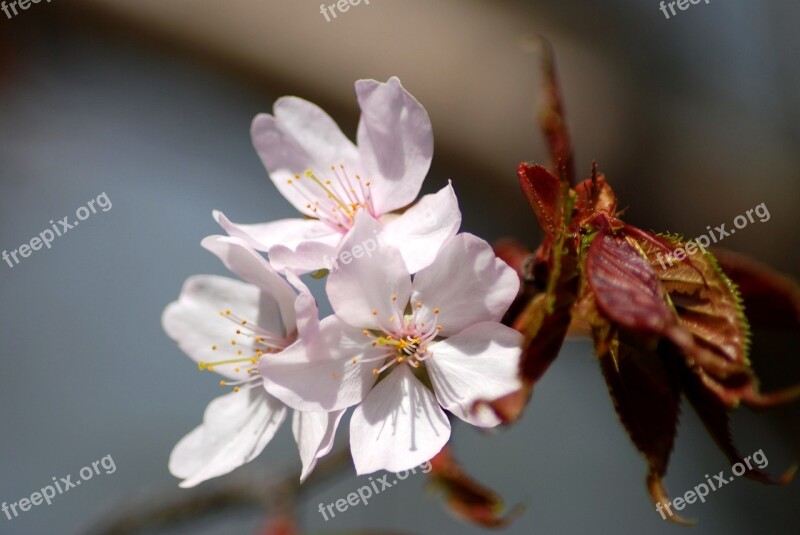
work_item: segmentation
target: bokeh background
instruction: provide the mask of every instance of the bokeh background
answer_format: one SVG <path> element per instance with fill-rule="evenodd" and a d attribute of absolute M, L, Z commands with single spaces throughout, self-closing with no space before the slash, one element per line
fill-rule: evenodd
<path fill-rule="evenodd" d="M 282 94 L 296 94 L 323 105 L 351 136 L 359 119 L 351 84 L 357 79 L 399 77 L 431 114 L 436 144 L 435 161 L 424 191 L 435 191 L 452 178 L 464 213 L 464 229 L 490 239 L 512 234 L 535 246 L 540 235 L 517 187 L 514 170 L 519 161 L 547 159 L 535 121 L 540 79 L 529 35 L 544 34 L 555 46 L 581 171 L 596 159 L 628 209 L 625 219 L 639 226 L 696 235 L 764 202 L 772 217 L 724 240 L 725 247 L 750 254 L 798 278 L 800 169 L 800 76 L 797 2 L 732 0 L 700 3 L 666 21 L 655 0 L 558 1 L 438 0 L 371 0 L 326 23 L 317 2 L 306 0 L 56 0 L 35 4 L 10 20 L 0 14 L 0 248 L 12 250 L 104 191 L 114 204 L 12 269 L 0 263 L 0 501 L 14 502 L 108 454 L 118 468 L 10 521 L 0 514 L 0 533 L 19 535 L 82 534 L 108 519 L 183 497 L 166 468 L 174 443 L 200 422 L 206 403 L 221 392 L 212 375 L 201 373 L 160 330 L 160 313 L 190 274 L 224 272 L 224 267 L 198 244 L 204 236 L 220 232 L 210 216 L 218 208 L 237 221 L 264 221 L 294 214 L 267 178 L 249 141 L 249 121 Z M 675 533 L 654 510 L 644 487 L 645 465 L 618 422 L 587 340 L 571 340 L 536 390 L 531 408 L 518 426 L 490 435 L 459 426 L 453 436 L 459 456 L 472 473 L 527 510 L 505 533 Z M 309 534 L 380 528 L 421 535 L 483 532 L 448 515 L 418 475 L 326 523 L 316 508 L 351 493 L 365 483 L 352 472 L 308 493 L 297 511 Z M 800 482 L 771 488 L 740 479 L 683 511 L 700 522 L 692 531 L 705 534 L 796 533 L 800 515 Z M 734 430 L 742 453 L 764 450 L 773 474 L 800 458 L 800 405 L 757 414 L 742 410 L 734 415 Z M 674 497 L 728 466 L 689 408 L 685 410 L 667 484 Z M 800 381 L 798 334 L 756 334 L 753 360 L 767 390 Z M 271 481 L 299 465 L 288 424 L 257 462 L 205 488 L 237 481 Z M 251 534 L 263 525 L 264 515 L 255 508 L 242 508 L 152 533 Z M 347 425 L 341 426 L 337 444 L 346 444 Z"/>

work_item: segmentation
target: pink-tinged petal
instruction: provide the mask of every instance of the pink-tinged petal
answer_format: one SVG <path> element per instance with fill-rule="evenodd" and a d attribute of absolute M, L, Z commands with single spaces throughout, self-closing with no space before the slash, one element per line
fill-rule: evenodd
<path fill-rule="evenodd" d="M 400 364 L 376 385 L 361 405 L 356 408 L 351 418 L 350 431 L 351 451 L 357 473 L 361 475 L 383 470 L 394 472 L 410 469 L 434 457 L 447 443 L 451 432 L 449 420 L 429 389 L 419 381 L 405 364 Z"/>
<path fill-rule="evenodd" d="M 372 80 L 359 80 L 355 86 L 359 104 L 362 113 L 357 134 L 358 148 L 367 178 L 372 181 L 372 194 L 377 214 L 384 214 L 410 204 L 417 196 L 432 161 L 433 149 L 433 138 L 430 120 L 426 111 L 420 103 L 402 87 L 398 78 L 394 77 L 383 83 Z"/>
<path fill-rule="evenodd" d="M 414 273 L 432 264 L 437 254 L 445 242 L 457 233 L 461 223 L 461 214 L 451 182 L 437 193 L 426 195 L 401 215 L 388 221 L 384 227 L 384 238 L 386 243 L 399 249 L 410 272 Z"/>
<path fill-rule="evenodd" d="M 319 312 L 317 303 L 312 294 L 310 293 L 300 293 L 297 298 L 295 307 L 297 318 L 297 326 L 298 338 L 309 338 L 317 336 L 319 332 Z"/>
<path fill-rule="evenodd" d="M 307 412 L 295 411 L 293 416 L 292 429 L 295 440 L 297 444 L 302 463 L 302 470 L 300 478 L 301 484 L 310 475 L 319 460 L 331 451 L 334 441 L 336 430 L 345 411 L 341 410 L 329 413 L 321 412 Z"/>
<path fill-rule="evenodd" d="M 241 239 L 223 236 L 209 236 L 202 240 L 201 245 L 217 256 L 230 271 L 262 290 L 258 323 L 270 332 L 284 336 L 293 334 L 296 330 L 295 302 L 298 294 L 269 264 L 261 255 L 250 247 Z"/>
<path fill-rule="evenodd" d="M 259 313 L 261 292 L 254 286 L 229 278 L 211 275 L 199 275 L 188 278 L 185 283 L 178 300 L 168 305 L 162 316 L 162 325 L 168 336 L 178 343 L 179 348 L 196 362 L 210 362 L 241 358 L 237 353 L 238 350 L 247 350 L 249 355 L 255 354 L 250 339 L 235 334 L 237 326 L 226 317 L 219 315 L 221 311 L 230 310 L 241 318 L 254 322 L 259 319 Z M 241 367 L 239 372 L 234 371 L 234 366 L 217 366 L 214 371 L 230 379 L 241 380 L 248 378 L 245 367 Z M 229 344 L 233 340 L 238 341 L 236 346 Z"/>
<path fill-rule="evenodd" d="M 463 233 L 454 237 L 443 246 L 433 264 L 417 273 L 414 278 L 413 303 L 422 302 L 420 317 L 427 322 L 433 322 L 433 310 L 438 308 L 440 312 L 437 322 L 443 327 L 440 334 L 444 336 L 451 336 L 471 325 L 482 322 L 499 322 L 517 294 L 519 286 L 519 278 L 512 268 L 496 257 L 490 245 L 474 235 Z"/>
<path fill-rule="evenodd" d="M 283 273 L 291 272 L 301 275 L 322 269 L 329 269 L 336 255 L 336 246 L 330 244 L 326 242 L 314 241 L 307 241 L 301 244 L 294 250 L 282 245 L 276 245 L 269 250 L 269 256 L 270 262 L 275 269 Z M 341 239 L 341 235 L 337 235 L 337 240 Z"/>
<path fill-rule="evenodd" d="M 339 317 L 353 326 L 378 330 L 382 324 L 386 326 L 399 323 L 398 310 L 402 314 L 411 292 L 411 278 L 399 250 L 386 244 L 382 239 L 380 223 L 361 210 L 356 216 L 354 227 L 348 233 L 338 249 L 337 263 L 329 276 L 326 289 L 332 308 Z M 393 295 L 397 297 L 396 303 L 391 300 Z"/>
<path fill-rule="evenodd" d="M 341 234 L 333 230 L 326 224 L 316 219 L 307 219 L 293 218 L 258 224 L 239 224 L 231 222 L 222 212 L 215 210 L 213 214 L 214 219 L 230 236 L 242 239 L 255 249 L 262 252 L 267 252 L 276 245 L 282 245 L 294 251 L 302 242 L 311 241 L 336 246 L 341 239 Z"/>
<path fill-rule="evenodd" d="M 332 165 L 344 164 L 355 174 L 360 172 L 358 151 L 351 141 L 343 134 L 332 118 L 316 105 L 298 97 L 282 97 L 274 104 L 274 115 L 262 114 L 255 117 L 251 129 L 253 143 L 272 180 L 281 193 L 301 212 L 313 217 L 314 213 L 307 207 L 309 200 L 293 182 L 296 175 L 301 175 L 309 169 L 323 177 Z M 320 199 L 325 199 L 325 194 L 319 188 Z"/>
<path fill-rule="evenodd" d="M 438 402 L 446 409 L 467 422 L 480 427 L 494 427 L 501 421 L 489 408 L 482 404 L 474 415 L 472 411 L 475 402 L 482 400 L 495 400 L 520 389 L 522 385 L 518 377 L 518 373 L 523 337 L 519 332 L 499 323 L 479 323 L 446 340 L 430 345 L 433 356 L 425 362 Z"/>
<path fill-rule="evenodd" d="M 325 318 L 319 323 L 319 336 L 307 340 L 301 339 L 277 355 L 266 355 L 259 360 L 259 369 L 267 391 L 294 409 L 313 412 L 330 412 L 343 409 L 361 402 L 369 391 L 376 379 L 372 372 L 375 364 L 358 362 L 363 358 L 371 357 L 381 353 L 385 349 L 372 347 L 370 338 L 366 337 L 361 330 L 350 326 L 333 315 Z"/>
<path fill-rule="evenodd" d="M 271 440 L 286 417 L 287 408 L 260 388 L 252 388 L 247 390 L 222 396 L 212 401 L 207 408 L 201 425 L 184 437 L 175 447 L 170 456 L 169 467 L 172 474 L 185 480 L 179 486 L 189 488 L 209 479 L 226 474 L 249 462 L 259 455 Z"/>

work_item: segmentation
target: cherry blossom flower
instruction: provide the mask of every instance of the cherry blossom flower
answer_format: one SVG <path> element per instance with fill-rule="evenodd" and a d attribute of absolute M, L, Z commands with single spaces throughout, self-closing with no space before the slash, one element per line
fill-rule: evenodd
<path fill-rule="evenodd" d="M 449 440 L 451 425 L 443 409 L 476 426 L 493 427 L 500 422 L 492 411 L 483 407 L 473 411 L 475 401 L 498 398 L 520 389 L 517 373 L 523 335 L 499 322 L 518 292 L 519 280 L 514 271 L 495 256 L 489 244 L 470 234 L 460 234 L 447 240 L 432 264 L 411 276 L 399 250 L 381 241 L 377 251 L 343 266 L 328 277 L 327 293 L 335 314 L 320 321 L 318 336 L 306 339 L 284 351 L 280 359 L 263 359 L 259 364 L 267 390 L 296 410 L 335 411 L 357 404 L 350 423 L 350 446 L 357 472 L 361 475 L 383 469 L 395 472 L 411 468 L 435 456 Z M 380 224 L 366 215 L 356 214 L 356 225 L 343 242 L 340 250 L 346 250 L 378 231 Z"/>
<path fill-rule="evenodd" d="M 456 196 L 450 184 L 434 194 L 426 195 L 414 204 L 431 163 L 433 151 L 433 136 L 428 114 L 419 102 L 403 88 L 399 80 L 395 76 L 385 83 L 369 80 L 356 81 L 355 89 L 361 113 L 356 146 L 342 132 L 330 116 L 313 103 L 291 96 L 278 99 L 274 106 L 274 115 L 260 114 L 254 119 L 251 131 L 254 145 L 273 182 L 286 199 L 305 217 L 252 225 L 235 224 L 220 212 L 214 212 L 215 219 L 230 235 L 242 238 L 257 250 L 268 253 L 273 266 L 282 271 L 289 268 L 298 273 L 306 273 L 325 267 L 324 257 L 333 257 L 337 246 L 353 225 L 356 213 L 363 212 L 380 221 L 386 241 L 399 249 L 408 268 L 413 273 L 430 264 L 443 243 L 458 231 L 461 219 Z"/>
<path fill-rule="evenodd" d="M 265 391 L 257 363 L 263 359 L 276 358 L 299 337 L 313 335 L 318 329 L 316 304 L 305 286 L 295 279 L 299 292 L 278 275 L 262 257 L 237 238 L 210 236 L 203 241 L 203 246 L 218 256 L 232 272 L 244 279 L 247 283 L 221 276 L 201 275 L 188 278 L 179 298 L 165 309 L 162 320 L 165 331 L 201 369 L 215 372 L 223 377 L 222 386 L 231 387 L 234 391 L 213 400 L 206 409 L 202 424 L 183 438 L 172 451 L 169 464 L 170 472 L 183 480 L 181 487 L 192 487 L 208 479 L 226 474 L 257 457 L 271 440 L 287 415 L 288 407 Z M 335 430 L 343 413 L 339 412 L 294 412 L 292 427 L 303 465 L 301 481 L 308 476 L 319 459 L 331 450 Z"/>

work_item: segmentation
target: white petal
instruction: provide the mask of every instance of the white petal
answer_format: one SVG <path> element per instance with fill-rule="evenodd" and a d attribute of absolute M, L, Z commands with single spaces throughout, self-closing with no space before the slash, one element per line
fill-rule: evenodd
<path fill-rule="evenodd" d="M 269 250 L 270 263 L 278 271 L 283 273 L 292 272 L 301 275 L 322 269 L 328 269 L 336 255 L 336 246 L 320 241 L 307 241 L 298 245 L 295 250 L 281 245 L 276 245 Z M 341 239 L 342 235 L 337 235 L 337 240 Z"/>
<path fill-rule="evenodd" d="M 297 444 L 302 463 L 302 470 L 300 480 L 301 484 L 307 478 L 316 466 L 317 461 L 329 453 L 333 446 L 336 430 L 345 410 L 341 410 L 329 413 L 319 412 L 307 412 L 295 411 L 293 416 L 292 427 L 294 437 Z"/>
<path fill-rule="evenodd" d="M 168 305 L 162 316 L 162 325 L 166 333 L 177 342 L 181 350 L 196 362 L 217 361 L 242 358 L 236 354 L 238 350 L 248 351 L 248 355 L 253 354 L 251 339 L 235 335 L 236 325 L 225 317 L 220 316 L 220 312 L 229 309 L 241 318 L 254 322 L 258 321 L 261 292 L 254 286 L 229 278 L 211 275 L 197 275 L 186 280 L 178 300 Z M 243 366 L 238 373 L 234 371 L 234 366 L 216 366 L 214 371 L 226 377 L 237 380 L 242 380 L 248 378 Z M 233 340 L 238 341 L 236 346 L 229 344 Z"/>
<path fill-rule="evenodd" d="M 333 315 L 325 318 L 319 323 L 319 337 L 300 340 L 277 355 L 266 355 L 259 360 L 259 369 L 267 390 L 289 406 L 297 410 L 316 412 L 330 412 L 346 408 L 362 401 L 376 380 L 372 372 L 374 365 L 366 363 L 353 363 L 354 358 L 359 360 L 383 352 L 382 348 L 373 348 L 370 341 L 361 330 L 348 325 Z"/>
<path fill-rule="evenodd" d="M 373 198 L 377 214 L 384 214 L 410 204 L 417 196 L 432 161 L 433 149 L 433 138 L 430 120 L 427 113 L 420 103 L 402 87 L 398 78 L 394 77 L 383 83 L 372 80 L 361 80 L 356 83 L 356 92 L 362 113 L 357 134 L 358 147 L 366 174 L 372 182 Z"/>
<path fill-rule="evenodd" d="M 351 141 L 344 135 L 334 121 L 320 108 L 314 104 L 298 97 L 282 97 L 274 104 L 274 115 L 262 114 L 255 117 L 251 129 L 253 143 L 272 180 L 281 193 L 301 212 L 313 217 L 314 213 L 307 207 L 308 199 L 296 185 L 288 183 L 308 169 L 320 174 L 328 171 L 331 165 L 345 164 L 354 174 L 360 173 L 359 153 Z M 319 192 L 321 200 L 326 200 L 321 188 Z"/>
<path fill-rule="evenodd" d="M 395 367 L 385 378 L 376 385 L 361 405 L 356 408 L 351 418 L 350 433 L 351 451 L 357 473 L 361 475 L 381 470 L 396 472 L 409 469 L 431 459 L 444 447 L 450 436 L 450 422 L 430 390 L 419 381 L 404 363 Z"/>
<path fill-rule="evenodd" d="M 513 269 L 496 257 L 490 245 L 474 235 L 463 233 L 454 237 L 443 246 L 433 264 L 415 274 L 412 302 L 423 302 L 420 316 L 425 322 L 433 321 L 433 309 L 440 308 L 438 324 L 443 325 L 441 336 L 451 336 L 471 325 L 481 322 L 498 322 L 516 297 L 519 286 L 519 279 Z"/>
<path fill-rule="evenodd" d="M 446 409 L 471 424 L 483 427 L 493 427 L 501 422 L 490 409 L 483 407 L 475 415 L 471 412 L 474 402 L 481 400 L 494 400 L 518 390 L 521 386 L 518 375 L 522 341 L 522 335 L 515 330 L 498 323 L 479 323 L 446 340 L 431 345 L 430 350 L 434 355 L 425 362 L 438 402 Z"/>
<path fill-rule="evenodd" d="M 338 316 L 350 324 L 362 328 L 379 329 L 381 325 L 397 325 L 400 320 L 398 312 L 402 313 L 411 293 L 411 278 L 399 250 L 386 244 L 382 239 L 380 223 L 361 210 L 356 216 L 355 224 L 342 242 L 338 250 L 337 263 L 329 276 L 326 289 L 331 305 Z M 391 300 L 393 295 L 397 297 L 396 303 Z"/>
<path fill-rule="evenodd" d="M 176 445 L 171 454 L 169 464 L 170 471 L 177 477 L 184 479 L 180 486 L 186 488 L 192 487 L 206 480 L 226 474 L 257 457 L 271 440 L 286 417 L 287 408 L 260 388 L 253 388 L 241 392 L 228 394 L 212 401 L 206 410 L 202 424 L 186 436 Z"/>
<path fill-rule="evenodd" d="M 319 313 L 317 303 L 310 290 L 300 277 L 290 272 L 286 272 L 285 275 L 288 282 L 297 290 L 298 294 L 295 303 L 295 308 L 298 337 L 307 338 L 317 336 L 319 331 Z"/>
<path fill-rule="evenodd" d="M 250 247 L 242 239 L 223 236 L 209 236 L 202 240 L 201 245 L 219 257 L 227 268 L 246 281 L 256 286 L 262 290 L 259 324 L 271 332 L 284 335 L 293 334 L 296 330 L 295 302 L 297 298 L 297 293 L 275 270 L 262 256 Z"/>
<path fill-rule="evenodd" d="M 450 183 L 437 193 L 426 195 L 400 216 L 387 222 L 384 227 L 384 238 L 386 243 L 399 249 L 410 272 L 414 273 L 431 264 L 444 243 L 458 232 L 461 222 L 461 216 L 456 195 Z"/>
<path fill-rule="evenodd" d="M 214 210 L 213 216 L 219 225 L 231 236 L 239 238 L 245 241 L 252 247 L 261 252 L 268 252 L 274 245 L 282 245 L 292 250 L 296 249 L 302 242 L 311 241 L 323 243 L 335 247 L 341 239 L 342 235 L 334 231 L 326 224 L 316 219 L 305 219 L 295 218 L 278 220 L 267 223 L 255 224 L 239 224 L 231 222 L 222 212 Z"/>

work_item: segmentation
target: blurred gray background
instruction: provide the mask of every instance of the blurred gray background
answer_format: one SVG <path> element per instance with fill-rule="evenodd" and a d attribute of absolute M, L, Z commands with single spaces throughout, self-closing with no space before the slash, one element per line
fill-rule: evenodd
<path fill-rule="evenodd" d="M 522 160 L 547 160 L 534 118 L 539 75 L 525 36 L 539 32 L 556 46 L 581 171 L 596 159 L 628 209 L 626 220 L 639 226 L 697 235 L 765 201 L 772 218 L 725 239 L 725 247 L 746 252 L 798 278 L 797 204 L 800 199 L 800 76 L 797 2 L 734 0 L 699 4 L 666 21 L 654 0 L 502 2 L 373 0 L 326 24 L 315 1 L 76 1 L 35 4 L 10 21 L 0 14 L 0 249 L 14 249 L 104 191 L 113 204 L 12 269 L 0 262 L 0 418 L 0 501 L 14 502 L 110 453 L 118 468 L 10 521 L 0 514 L 0 533 L 35 535 L 83 533 L 102 519 L 183 494 L 166 468 L 174 443 L 200 422 L 207 402 L 221 393 L 212 375 L 201 374 L 160 329 L 160 314 L 190 274 L 226 272 L 218 261 L 198 245 L 203 236 L 220 232 L 210 216 L 218 208 L 237 221 L 264 221 L 294 214 L 270 183 L 249 141 L 249 121 L 282 94 L 297 94 L 324 105 L 352 136 L 358 116 L 351 85 L 356 78 L 398 76 L 431 113 L 436 143 L 435 164 L 424 190 L 436 191 L 452 177 L 464 215 L 463 229 L 490 239 L 512 234 L 535 246 L 540 234 L 518 190 L 513 169 Z M 675 533 L 653 509 L 644 486 L 645 465 L 618 423 L 588 341 L 573 340 L 541 382 L 523 422 L 492 437 L 459 425 L 454 435 L 455 449 L 469 471 L 527 510 L 505 533 Z M 308 533 L 381 528 L 416 534 L 483 533 L 447 515 L 438 498 L 423 494 L 424 476 L 416 476 L 326 523 L 316 504 L 333 502 L 365 484 L 354 472 L 313 492 L 298 508 Z M 796 533 L 800 514 L 800 483 L 768 488 L 742 478 L 683 511 L 700 522 L 692 531 L 705 534 Z M 744 455 L 762 448 L 775 475 L 800 457 L 800 405 L 756 415 L 743 409 L 734 415 L 734 432 Z M 667 486 L 676 497 L 728 466 L 690 409 L 685 410 Z M 767 390 L 800 381 L 796 333 L 756 335 L 753 359 Z M 257 510 L 243 510 L 157 533 L 254 534 L 264 520 Z M 250 469 L 261 478 L 299 467 L 288 424 Z M 346 444 L 346 422 L 336 443 Z"/>

